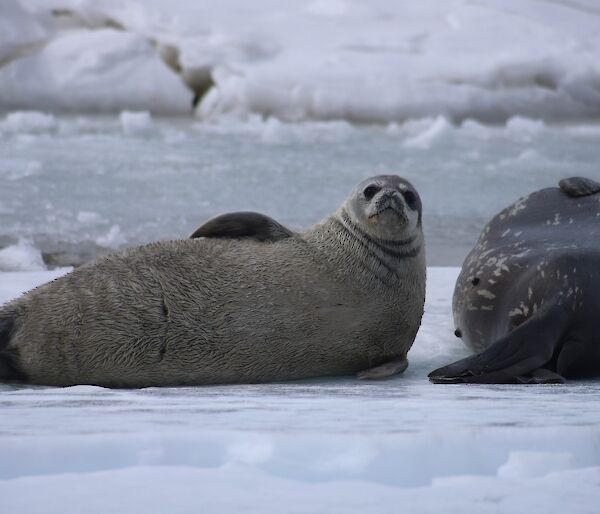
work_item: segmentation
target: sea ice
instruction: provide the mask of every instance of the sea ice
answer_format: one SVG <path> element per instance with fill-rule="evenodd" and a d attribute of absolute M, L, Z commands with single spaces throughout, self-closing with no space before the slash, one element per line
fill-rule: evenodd
<path fill-rule="evenodd" d="M 594 513 L 600 498 L 600 415 L 595 407 L 600 399 L 598 382 L 570 382 L 564 385 L 534 386 L 472 385 L 438 386 L 427 382 L 426 371 L 467 353 L 451 333 L 450 298 L 458 268 L 429 268 L 426 309 L 422 327 L 409 357 L 411 364 L 404 375 L 383 381 L 359 381 L 351 377 L 270 384 L 130 390 L 112 390 L 91 386 L 59 388 L 0 385 L 3 414 L 0 418 L 0 492 L 3 508 L 11 512 L 80 513 L 130 512 L 281 512 L 283 505 L 286 512 L 398 512 L 399 506 L 410 506 L 410 512 L 425 513 L 439 510 L 459 514 L 475 507 L 483 514 L 524 511 L 542 514 L 557 512 Z M 0 302 L 69 270 L 0 274 Z"/>

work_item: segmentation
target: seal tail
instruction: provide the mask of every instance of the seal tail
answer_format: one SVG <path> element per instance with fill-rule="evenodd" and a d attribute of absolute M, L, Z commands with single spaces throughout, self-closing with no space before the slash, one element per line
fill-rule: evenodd
<path fill-rule="evenodd" d="M 16 313 L 12 311 L 0 310 L 0 381 L 5 382 L 24 381 L 26 376 L 18 369 L 14 353 L 10 349 L 10 343 L 14 328 Z"/>

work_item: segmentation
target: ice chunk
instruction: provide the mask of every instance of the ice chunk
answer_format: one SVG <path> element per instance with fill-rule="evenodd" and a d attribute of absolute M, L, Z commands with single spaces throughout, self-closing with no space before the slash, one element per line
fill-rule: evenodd
<path fill-rule="evenodd" d="M 120 115 L 120 122 L 124 132 L 129 135 L 147 135 L 153 132 L 154 129 L 150 113 L 146 111 L 137 112 L 123 111 Z"/>
<path fill-rule="evenodd" d="M 17 111 L 8 114 L 2 124 L 2 128 L 11 132 L 29 132 L 38 133 L 56 130 L 58 124 L 54 116 L 50 114 L 34 111 Z"/>
<path fill-rule="evenodd" d="M 97 238 L 96 241 L 97 244 L 103 247 L 116 249 L 126 243 L 126 237 L 122 232 L 119 225 L 113 225 L 106 234 Z"/>
<path fill-rule="evenodd" d="M 403 144 L 406 148 L 427 149 L 443 138 L 448 132 L 452 130 L 452 126 L 445 117 L 439 116 L 422 132 L 412 137 L 406 139 Z"/>
<path fill-rule="evenodd" d="M 552 472 L 563 471 L 576 468 L 575 458 L 571 453 L 565 452 L 544 452 L 522 451 L 516 451 L 510 453 L 508 461 L 498 469 L 498 476 L 505 478 L 525 478 L 542 477 Z"/>
<path fill-rule="evenodd" d="M 20 239 L 18 243 L 0 250 L 0 271 L 42 271 L 46 269 L 40 250 L 35 247 L 31 242 L 25 239 Z"/>
<path fill-rule="evenodd" d="M 76 218 L 78 222 L 84 224 L 89 225 L 93 225 L 105 223 L 106 221 L 101 215 L 96 212 L 86 211 L 78 211 Z"/>

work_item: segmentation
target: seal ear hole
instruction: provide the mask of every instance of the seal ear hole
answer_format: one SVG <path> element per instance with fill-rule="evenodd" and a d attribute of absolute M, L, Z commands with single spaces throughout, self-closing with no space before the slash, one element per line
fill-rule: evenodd
<path fill-rule="evenodd" d="M 403 191 L 403 195 L 408 207 L 414 210 L 417 206 L 417 197 L 416 195 L 413 191 L 409 190 L 405 190 L 407 191 Z"/>
<path fill-rule="evenodd" d="M 454 332 L 454 334 L 457 338 L 461 338 L 462 337 L 462 333 L 460 329 L 457 328 Z"/>
<path fill-rule="evenodd" d="M 381 187 L 374 185 L 369 185 L 363 190 L 363 194 L 366 199 L 370 200 L 374 197 L 376 193 L 380 191 Z"/>

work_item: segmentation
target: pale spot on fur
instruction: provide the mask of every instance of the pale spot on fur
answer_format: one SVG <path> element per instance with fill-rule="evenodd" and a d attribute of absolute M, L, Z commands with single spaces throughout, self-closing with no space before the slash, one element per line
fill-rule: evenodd
<path fill-rule="evenodd" d="M 511 231 L 510 227 L 509 229 L 505 230 L 501 235 L 502 239 L 503 238 L 511 232 Z"/>
<path fill-rule="evenodd" d="M 494 310 L 494 306 L 492 305 L 484 305 L 486 306 L 481 306 L 481 310 L 489 311 L 493 311 Z"/>
<path fill-rule="evenodd" d="M 516 202 L 509 211 L 508 214 L 510 216 L 516 216 L 518 212 L 526 208 L 527 206 L 527 200 L 529 199 L 529 195 L 527 195 Z"/>
<path fill-rule="evenodd" d="M 531 288 L 528 288 L 528 299 L 531 299 L 533 294 L 533 292 Z"/>
<path fill-rule="evenodd" d="M 487 299 L 491 299 L 489 300 L 496 298 L 496 295 L 491 292 L 491 291 L 483 289 L 477 291 L 477 294 Z"/>
<path fill-rule="evenodd" d="M 512 310 L 508 313 L 509 317 L 513 317 L 515 316 L 522 315 L 523 313 L 520 308 L 516 308 Z"/>

